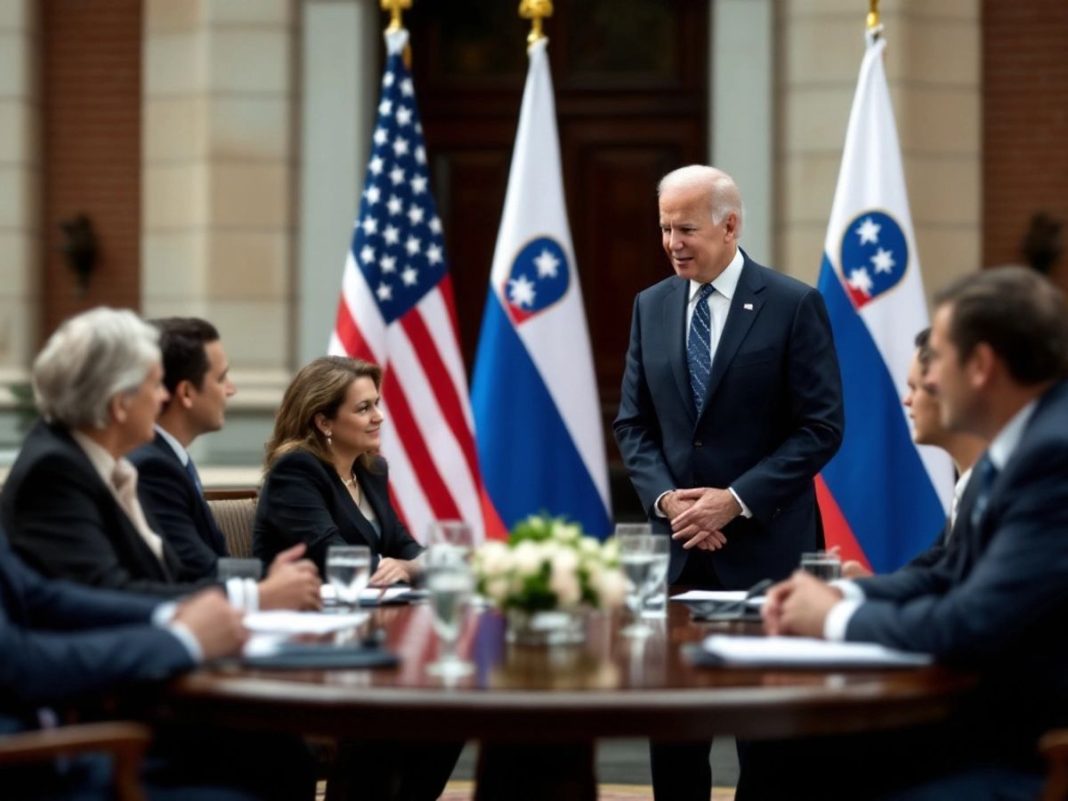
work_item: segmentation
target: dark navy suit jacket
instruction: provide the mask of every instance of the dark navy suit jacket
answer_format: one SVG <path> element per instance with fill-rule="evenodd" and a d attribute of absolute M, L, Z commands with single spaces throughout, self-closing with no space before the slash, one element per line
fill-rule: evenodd
<path fill-rule="evenodd" d="M 308 452 L 297 450 L 280 457 L 267 474 L 259 498 L 254 527 L 254 554 L 268 565 L 279 552 L 300 542 L 308 544 L 307 556 L 314 561 L 324 576 L 327 549 L 331 545 L 368 545 L 375 556 L 412 560 L 424 550 L 412 537 L 393 509 L 388 497 L 388 476 L 384 460 L 378 460 L 374 471 L 366 469 L 359 459 L 354 465 L 354 473 L 377 518 L 381 531 L 380 537 L 359 510 L 334 468 Z"/>
<path fill-rule="evenodd" d="M 225 538 L 217 525 L 209 507 L 175 452 L 158 431 L 154 440 L 131 453 L 128 457 L 138 470 L 138 494 L 143 507 L 151 512 L 159 527 L 158 532 L 165 538 L 180 560 L 183 571 L 179 578 L 193 580 L 215 575 L 218 558 L 228 556 Z"/>
<path fill-rule="evenodd" d="M 850 620 L 846 633 L 849 640 L 873 641 L 908 650 L 932 653 L 938 660 L 981 670 L 985 691 L 981 696 L 978 731 L 991 733 L 1033 755 L 1038 731 L 1068 724 L 1068 640 L 1063 633 L 1068 614 L 1068 382 L 1061 382 L 1043 395 L 1016 448 L 992 485 L 984 513 L 974 526 L 971 517 L 981 483 L 973 478 L 962 500 L 952 543 L 940 561 L 927 568 L 914 567 L 860 581 L 867 598 Z"/>
<path fill-rule="evenodd" d="M 753 513 L 751 520 L 740 516 L 723 529 L 728 543 L 720 552 L 685 551 L 673 541 L 670 580 L 675 582 L 688 559 L 701 559 L 702 583 L 742 589 L 764 578 L 782 579 L 798 566 L 801 552 L 822 546 L 823 536 L 812 479 L 839 447 L 844 425 L 840 373 L 824 302 L 815 289 L 760 265 L 746 257 L 722 334 L 716 348 L 704 410 L 698 418 L 691 394 L 685 348 L 689 281 L 673 276 L 640 293 L 635 302 L 615 434 L 629 474 L 646 513 L 659 531 L 669 532 L 668 522 L 656 516 L 654 504 L 660 494 L 672 489 L 694 487 L 733 488 Z"/>
<path fill-rule="evenodd" d="M 171 597 L 188 593 L 211 581 L 178 581 L 184 571 L 177 557 L 164 539 L 162 561 L 153 553 L 82 450 L 64 426 L 38 421 L 26 438 L 0 494 L 0 518 L 15 551 L 33 568 L 48 577 L 63 578 L 94 586 L 130 590 Z M 147 507 L 144 512 L 151 528 L 158 533 L 160 528 Z"/>
<path fill-rule="evenodd" d="M 151 613 L 160 601 L 139 595 L 87 588 L 61 581 L 47 580 L 23 564 L 12 551 L 4 534 L 0 532 L 0 721 L 0 733 L 35 727 L 35 708 L 47 704 L 55 704 L 129 681 L 159 679 L 193 666 L 193 659 L 173 634 L 149 624 Z"/>

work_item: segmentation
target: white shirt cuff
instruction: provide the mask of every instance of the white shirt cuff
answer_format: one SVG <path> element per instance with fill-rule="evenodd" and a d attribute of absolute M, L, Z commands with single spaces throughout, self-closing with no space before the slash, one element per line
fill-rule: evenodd
<path fill-rule="evenodd" d="M 182 623 L 171 623 L 166 626 L 167 630 L 176 637 L 179 641 L 186 649 L 194 663 L 198 664 L 202 662 L 204 657 L 203 652 L 198 641 L 189 628 Z"/>
<path fill-rule="evenodd" d="M 741 508 L 741 516 L 748 519 L 753 517 L 752 512 L 732 487 L 728 487 L 728 490 L 739 504 Z"/>
<path fill-rule="evenodd" d="M 837 588 L 842 594 L 844 600 L 859 602 L 866 600 L 866 596 L 861 586 L 854 581 L 849 579 L 838 579 L 830 582 L 830 586 Z"/>
<path fill-rule="evenodd" d="M 247 613 L 259 611 L 259 595 L 257 582 L 253 579 L 236 577 L 226 580 L 225 587 L 229 601 L 234 608 Z"/>
<path fill-rule="evenodd" d="M 858 608 L 862 605 L 863 601 L 849 600 L 843 599 L 833 606 L 825 619 L 823 635 L 827 641 L 841 642 L 845 640 L 848 623 Z"/>
<path fill-rule="evenodd" d="M 178 602 L 170 601 L 159 604 L 153 611 L 150 620 L 152 625 L 161 628 L 166 628 L 174 616 L 177 610 Z"/>
<path fill-rule="evenodd" d="M 661 518 L 667 518 L 667 514 L 661 509 L 661 502 L 665 497 L 667 495 L 674 490 L 669 490 L 660 494 L 657 498 L 654 505 L 654 510 L 656 515 Z"/>

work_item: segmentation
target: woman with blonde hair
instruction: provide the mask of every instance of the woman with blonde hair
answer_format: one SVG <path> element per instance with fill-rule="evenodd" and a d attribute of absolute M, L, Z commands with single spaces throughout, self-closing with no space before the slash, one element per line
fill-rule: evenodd
<path fill-rule="evenodd" d="M 265 562 L 300 541 L 307 544 L 307 555 L 324 571 L 327 549 L 332 545 L 368 545 L 378 561 L 370 581 L 380 585 L 413 580 L 419 571 L 417 559 L 423 550 L 399 519 L 389 500 L 386 462 L 378 455 L 383 417 L 380 407 L 381 369 L 375 365 L 355 359 L 331 356 L 316 359 L 300 370 L 287 389 L 275 420 L 274 432 L 266 447 L 265 474 L 254 526 L 254 553 Z"/>

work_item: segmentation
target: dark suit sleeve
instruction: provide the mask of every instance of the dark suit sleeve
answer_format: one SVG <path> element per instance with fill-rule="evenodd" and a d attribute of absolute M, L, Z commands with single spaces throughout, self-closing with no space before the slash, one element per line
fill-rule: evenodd
<path fill-rule="evenodd" d="M 184 646 L 169 631 L 149 625 L 150 614 L 159 601 L 135 595 L 91 589 L 61 581 L 43 579 L 17 559 L 4 542 L 0 549 L 7 598 L 19 598 L 25 611 L 28 627 L 10 619 L 6 604 L 0 608 L 0 695 L 24 706 L 48 703 L 106 688 L 123 681 L 161 678 L 194 665 Z"/>
<path fill-rule="evenodd" d="M 656 516 L 655 503 L 659 495 L 676 488 L 677 484 L 663 455 L 659 424 L 647 382 L 643 363 L 642 338 L 641 295 L 634 302 L 630 339 L 625 362 L 619 411 L 613 425 L 615 436 L 634 487 L 648 516 L 652 519 Z"/>
<path fill-rule="evenodd" d="M 793 423 L 791 432 L 774 451 L 732 482 L 731 486 L 759 520 L 766 523 L 789 499 L 797 496 L 810 486 L 813 478 L 835 453 L 843 440 L 844 420 L 841 378 L 829 320 L 823 299 L 816 290 L 808 290 L 799 300 L 791 329 L 787 361 L 790 413 Z"/>
<path fill-rule="evenodd" d="M 1003 656 L 1024 637 L 1053 636 L 1051 622 L 1060 623 L 1068 598 L 1068 550 L 1063 543 L 1068 526 L 1068 454 L 1060 441 L 1028 461 L 1032 469 L 1020 472 L 1003 495 L 1005 505 L 995 521 L 996 532 L 966 578 L 939 593 L 925 592 L 900 601 L 868 600 L 858 608 L 847 626 L 847 639 L 879 642 L 892 647 L 930 653 L 941 660 L 973 664 Z"/>
<path fill-rule="evenodd" d="M 142 505 L 152 516 L 159 527 L 159 532 L 166 540 L 181 564 L 180 578 L 194 580 L 215 576 L 218 557 L 205 541 L 191 512 L 195 500 L 190 495 L 192 489 L 182 470 L 177 466 L 173 467 L 160 457 L 154 455 L 137 463 L 138 473 L 138 492 Z"/>
<path fill-rule="evenodd" d="M 327 551 L 330 545 L 348 545 L 331 514 L 330 503 L 333 493 L 326 474 L 312 455 L 296 453 L 279 459 L 268 474 L 259 500 L 255 532 L 257 556 L 268 563 L 281 551 L 300 542 L 307 543 L 306 556 L 323 569 Z"/>
<path fill-rule="evenodd" d="M 20 484 L 17 498 L 13 499 L 9 535 L 12 543 L 25 561 L 46 574 L 98 587 L 135 591 L 166 597 L 173 597 L 188 593 L 196 587 L 134 577 L 121 563 L 105 530 L 106 525 L 97 502 L 98 489 L 84 471 L 63 456 L 49 453 L 33 465 Z"/>

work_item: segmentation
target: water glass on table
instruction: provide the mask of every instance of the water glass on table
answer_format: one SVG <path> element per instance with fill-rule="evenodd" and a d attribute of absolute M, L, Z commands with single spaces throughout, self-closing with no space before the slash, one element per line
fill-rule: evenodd
<path fill-rule="evenodd" d="M 330 546 L 327 551 L 326 566 L 326 578 L 335 591 L 338 604 L 349 607 L 358 606 L 360 593 L 368 584 L 371 573 L 371 552 L 368 546 Z"/>
<path fill-rule="evenodd" d="M 802 553 L 800 567 L 805 571 L 824 581 L 831 581 L 841 578 L 841 560 L 837 551 L 815 551 Z"/>
<path fill-rule="evenodd" d="M 621 567 L 628 582 L 626 601 L 633 622 L 622 630 L 623 635 L 630 637 L 646 637 L 654 630 L 642 620 L 644 606 L 649 595 L 663 583 L 670 546 L 668 537 L 645 534 L 623 534 L 618 538 Z"/>
<path fill-rule="evenodd" d="M 474 536 L 472 527 L 468 523 L 457 520 L 440 520 L 431 522 L 428 528 L 427 546 L 431 548 L 442 546 L 454 549 L 465 558 L 469 559 L 474 545 Z"/>
<path fill-rule="evenodd" d="M 655 576 L 651 584 L 651 588 L 643 603 L 642 617 L 648 619 L 661 619 L 666 617 L 667 611 L 667 579 L 670 554 L 670 543 L 655 553 L 656 559 L 654 572 Z M 614 533 L 617 538 L 625 536 L 653 536 L 651 524 L 647 523 L 616 523 Z"/>
<path fill-rule="evenodd" d="M 426 554 L 426 575 L 428 598 L 432 613 L 433 625 L 439 641 L 438 659 L 427 666 L 427 673 L 447 679 L 459 678 L 473 673 L 473 665 L 459 656 L 457 647 L 474 587 L 474 578 L 467 551 L 450 543 L 439 543 L 430 546 Z"/>

